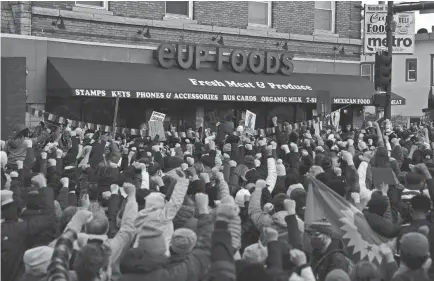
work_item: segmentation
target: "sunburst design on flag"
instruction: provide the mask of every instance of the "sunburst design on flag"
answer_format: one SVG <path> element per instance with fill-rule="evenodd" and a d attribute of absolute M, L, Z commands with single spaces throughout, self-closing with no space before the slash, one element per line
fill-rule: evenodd
<path fill-rule="evenodd" d="M 344 232 L 343 239 L 348 239 L 349 241 L 347 247 L 354 247 L 353 254 L 360 253 L 360 260 L 368 259 L 372 263 L 376 259 L 378 264 L 381 264 L 382 260 L 382 255 L 380 251 L 381 245 L 372 244 L 367 242 L 362 236 L 359 231 L 357 226 L 355 223 L 355 219 L 354 217 L 355 213 L 352 209 L 340 210 L 344 216 L 339 219 L 343 225 L 339 228 Z"/>

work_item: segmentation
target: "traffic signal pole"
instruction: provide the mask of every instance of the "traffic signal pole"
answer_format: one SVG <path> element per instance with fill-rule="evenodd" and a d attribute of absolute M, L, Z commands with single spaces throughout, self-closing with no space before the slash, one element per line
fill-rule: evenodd
<path fill-rule="evenodd" d="M 393 49 L 393 33 L 392 29 L 393 15 L 393 1 L 388 1 L 387 9 L 386 26 L 387 38 L 388 56 L 392 57 Z M 389 78 L 389 82 L 386 89 L 386 104 L 384 110 L 384 118 L 390 120 L 391 118 L 391 100 L 392 89 L 391 81 L 393 80 Z M 391 74 L 390 73 L 392 79 L 392 77 L 392 72 Z M 393 70 L 392 66 L 391 64 L 391 67 Z"/>

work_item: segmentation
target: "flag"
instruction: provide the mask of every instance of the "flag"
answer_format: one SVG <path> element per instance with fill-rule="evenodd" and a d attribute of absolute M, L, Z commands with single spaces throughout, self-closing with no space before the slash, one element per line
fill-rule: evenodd
<path fill-rule="evenodd" d="M 362 259 L 381 266 L 383 259 L 380 249 L 380 245 L 388 245 L 389 240 L 374 232 L 369 225 L 362 212 L 324 184 L 315 178 L 309 176 L 309 185 L 305 213 L 305 223 L 307 228 L 313 221 L 323 218 L 327 218 L 332 225 L 335 234 L 342 239 L 347 248 L 350 257 L 355 263 Z"/>

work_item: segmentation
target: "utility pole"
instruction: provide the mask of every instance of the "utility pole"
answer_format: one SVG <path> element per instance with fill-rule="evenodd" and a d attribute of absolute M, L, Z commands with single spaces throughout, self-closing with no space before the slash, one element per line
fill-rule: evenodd
<path fill-rule="evenodd" d="M 387 10 L 386 24 L 387 40 L 387 44 L 388 48 L 387 53 L 388 56 L 392 57 L 393 51 L 393 33 L 392 29 L 393 15 L 393 1 L 388 1 Z M 386 105 L 384 109 L 384 115 L 385 119 L 391 119 L 391 101 L 392 87 L 391 82 L 392 84 L 392 79 L 391 79 L 390 79 L 386 89 Z M 392 74 L 391 77 L 392 78 Z"/>

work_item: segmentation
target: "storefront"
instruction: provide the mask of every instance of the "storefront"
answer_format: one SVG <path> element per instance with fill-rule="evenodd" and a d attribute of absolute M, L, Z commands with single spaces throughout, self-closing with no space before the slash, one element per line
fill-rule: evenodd
<path fill-rule="evenodd" d="M 306 69 L 324 68 L 325 64 L 314 62 L 302 70 L 300 61 L 294 61 L 288 52 L 273 52 L 230 50 L 223 48 L 183 45 L 183 52 L 177 52 L 179 46 L 163 44 L 158 48 L 138 49 L 68 43 L 64 42 L 42 42 L 34 40 L 35 44 L 46 44 L 36 50 L 44 50 L 41 54 L 34 52 L 35 57 L 31 57 L 25 50 L 28 44 L 21 44 L 22 51 L 27 57 L 27 63 L 35 63 L 30 73 L 46 83 L 37 85 L 29 91 L 40 91 L 46 111 L 66 118 L 110 126 L 113 121 L 116 98 L 120 98 L 117 125 L 121 127 L 137 128 L 148 120 L 154 110 L 166 114 L 165 125 L 174 124 L 180 131 L 184 128 L 197 128 L 201 126 L 213 128 L 215 124 L 229 115 L 239 121 L 246 109 L 257 114 L 256 127 L 261 128 L 268 127 L 272 116 L 277 116 L 279 121 L 298 122 L 311 119 L 315 114 L 317 107 L 316 103 L 318 94 L 329 92 L 333 111 L 345 106 L 341 119 L 342 123 L 352 123 L 354 112 L 358 113 L 363 106 L 370 105 L 373 91 L 373 84 L 355 75 L 341 75 L 345 70 L 335 74 L 306 73 Z M 405 100 L 395 94 L 392 98 L 394 104 L 405 104 Z M 17 57 L 18 49 L 9 52 Z"/>

